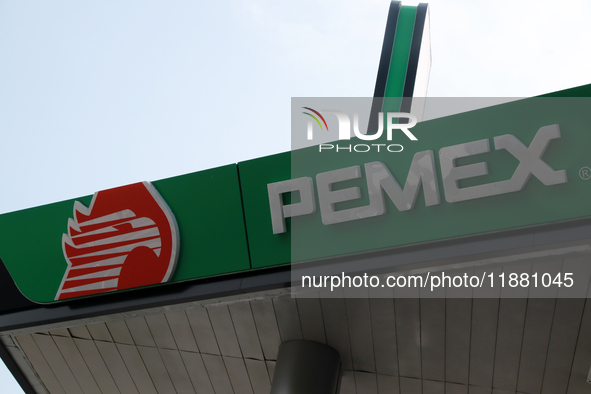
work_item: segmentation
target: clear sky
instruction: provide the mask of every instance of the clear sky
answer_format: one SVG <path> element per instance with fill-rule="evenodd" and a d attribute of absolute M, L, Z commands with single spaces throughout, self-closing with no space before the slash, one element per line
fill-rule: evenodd
<path fill-rule="evenodd" d="M 373 93 L 389 0 L 264 0 L 174 1 L 0 0 L 0 214 L 93 193 L 100 190 L 146 180 L 151 181 L 290 150 L 290 98 L 297 96 L 369 96 Z M 428 97 L 526 97 L 591 83 L 591 3 L 587 0 L 560 1 L 530 0 L 435 0 L 430 2 L 432 65 Z M 1 378 L 3 393 L 21 393 L 19 388 L 9 388 L 10 373 Z"/>

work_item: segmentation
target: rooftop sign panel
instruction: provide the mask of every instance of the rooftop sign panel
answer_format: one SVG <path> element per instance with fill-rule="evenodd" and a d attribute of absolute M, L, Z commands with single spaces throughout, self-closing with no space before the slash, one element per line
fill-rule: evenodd
<path fill-rule="evenodd" d="M 70 200 L 0 215 L 0 257 L 23 296 L 37 303 L 50 303 L 149 286 L 156 286 L 267 267 L 539 225 L 591 216 L 591 206 L 587 201 L 591 184 L 591 162 L 585 148 L 591 143 L 591 85 L 548 97 L 527 99 L 436 119 L 420 122 L 424 105 L 439 105 L 445 99 L 409 100 L 425 94 L 430 62 L 428 6 L 407 7 L 391 2 L 374 97 L 366 99 L 295 98 L 292 103 L 292 135 L 313 141 L 314 146 L 168 179 L 127 185 Z"/>
<path fill-rule="evenodd" d="M 263 267 L 283 263 L 291 263 L 525 227 L 591 216 L 591 207 L 588 203 L 591 172 L 587 145 L 591 143 L 591 116 L 587 110 L 591 105 L 591 98 L 541 97 L 526 99 L 419 123 L 410 129 L 416 141 L 399 131 L 390 138 L 385 131 L 380 138 L 369 141 L 354 137 L 286 153 L 239 163 L 251 262 L 253 267 Z M 293 132 L 306 133 L 306 116 L 302 114 L 300 119 L 292 115 Z M 336 115 L 326 114 L 328 129 L 339 128 Z M 305 99 L 294 99 L 293 108 L 301 108 Z"/>
<path fill-rule="evenodd" d="M 0 256 L 20 291 L 33 302 L 44 303 L 164 283 L 171 283 L 250 269 L 236 164 L 157 181 L 140 183 L 98 192 L 93 195 L 6 214 L 0 216 Z"/>
<path fill-rule="evenodd" d="M 20 291 L 33 302 L 45 303 L 139 287 L 166 284 L 265 267 L 475 235 L 591 216 L 588 198 L 591 185 L 591 164 L 586 147 L 591 144 L 591 98 L 536 97 L 419 123 L 411 127 L 413 140 L 399 130 L 389 138 L 386 132 L 369 142 L 356 137 L 167 179 L 124 186 L 87 196 L 0 216 L 0 256 Z M 338 117 L 326 117 L 328 128 L 334 127 Z M 306 133 L 306 121 L 297 124 L 297 132 Z M 395 143 L 400 148 L 386 149 Z"/>

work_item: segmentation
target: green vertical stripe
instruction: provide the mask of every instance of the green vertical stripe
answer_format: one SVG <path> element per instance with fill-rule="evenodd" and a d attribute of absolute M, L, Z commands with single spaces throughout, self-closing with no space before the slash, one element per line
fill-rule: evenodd
<path fill-rule="evenodd" d="M 400 10 L 398 21 L 395 34 L 395 38 L 388 75 L 385 92 L 385 97 L 394 98 L 389 100 L 384 100 L 383 112 L 399 112 L 403 93 L 410 53 L 416 14 L 416 7 L 412 6 L 402 6 Z"/>

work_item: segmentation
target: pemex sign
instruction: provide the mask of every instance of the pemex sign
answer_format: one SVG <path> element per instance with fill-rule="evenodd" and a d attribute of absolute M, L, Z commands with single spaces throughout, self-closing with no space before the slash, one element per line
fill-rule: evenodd
<path fill-rule="evenodd" d="M 246 233 L 241 189 L 250 187 L 239 182 L 238 164 L 218 168 L 152 182 L 144 182 L 103 191 L 94 194 L 0 216 L 0 257 L 22 294 L 34 302 L 47 303 L 116 292 L 138 287 L 154 286 L 252 269 Z M 428 9 L 426 3 L 413 8 L 395 1 L 390 4 L 375 91 L 375 97 L 408 97 L 424 95 L 430 64 Z M 376 111 L 391 112 L 410 111 L 409 103 L 396 99 L 391 106 L 376 105 Z"/>
<path fill-rule="evenodd" d="M 132 184 L 57 203 L 0 215 L 0 257 L 21 293 L 36 303 L 52 303 L 149 286 L 156 286 L 272 266 L 418 244 L 582 218 L 591 216 L 591 182 L 586 174 L 591 162 L 587 149 L 591 144 L 591 98 L 556 97 L 527 99 L 419 123 L 412 129 L 418 140 L 405 142 L 402 152 L 320 152 L 316 146 L 162 180 Z"/>
<path fill-rule="evenodd" d="M 138 288 L 178 282 L 250 269 L 237 169 L 235 164 L 152 182 L 142 182 L 97 192 L 93 195 L 0 215 L 0 257 L 21 293 L 30 300 L 39 303 L 50 303 Z"/>
<path fill-rule="evenodd" d="M 103 191 L 95 193 L 88 208 L 78 201 L 74 203 L 73 218 L 68 220 L 67 234 L 63 234 L 62 241 L 63 253 L 68 265 L 55 297 L 58 300 L 168 282 L 174 272 L 178 258 L 180 242 L 177 222 L 171 210 L 151 183 L 143 182 Z"/>
<path fill-rule="evenodd" d="M 337 210 L 335 204 L 358 199 L 362 196 L 358 188 L 334 190 L 336 184 L 361 177 L 361 165 L 318 173 L 315 178 L 319 204 L 323 224 L 327 225 L 351 221 L 383 215 L 386 211 L 385 196 L 393 203 L 398 211 L 407 211 L 414 207 L 420 187 L 422 187 L 426 206 L 440 205 L 439 185 L 433 150 L 416 152 L 412 159 L 406 181 L 402 187 L 384 163 L 380 161 L 365 163 L 364 168 L 369 204 L 353 208 Z M 546 186 L 561 184 L 567 182 L 566 170 L 553 170 L 541 157 L 552 140 L 560 138 L 560 126 L 556 124 L 540 128 L 528 147 L 511 134 L 494 137 L 495 150 L 503 149 L 510 153 L 519 163 L 510 179 L 467 187 L 459 187 L 459 182 L 464 179 L 487 175 L 488 171 L 486 162 L 461 166 L 455 165 L 458 159 L 490 152 L 489 140 L 485 139 L 444 147 L 439 150 L 439 160 L 446 201 L 452 203 L 515 192 L 522 190 L 532 175 Z M 302 177 L 268 184 L 269 202 L 274 235 L 286 232 L 285 218 L 311 214 L 316 211 L 316 207 L 312 177 Z M 299 192 L 301 202 L 294 204 L 283 205 L 282 194 Z"/>
<path fill-rule="evenodd" d="M 591 97 L 537 97 L 421 122 L 411 129 L 417 141 L 410 141 L 401 133 L 399 141 L 404 143 L 404 149 L 394 153 L 386 150 L 353 151 L 321 150 L 316 146 L 238 164 L 244 189 L 242 189 L 252 267 L 264 267 L 288 262 L 293 263 L 404 246 L 576 219 L 591 216 L 591 183 L 587 175 L 591 161 L 587 146 L 591 146 Z M 385 144 L 389 141 L 383 137 L 374 141 Z M 306 128 L 300 124 L 296 131 L 301 133 Z M 352 137 L 351 144 L 364 142 Z"/>

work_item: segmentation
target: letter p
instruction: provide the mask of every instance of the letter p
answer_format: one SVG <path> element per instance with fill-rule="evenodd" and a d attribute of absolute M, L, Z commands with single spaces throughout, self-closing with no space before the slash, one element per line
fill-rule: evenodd
<path fill-rule="evenodd" d="M 308 177 L 299 178 L 273 183 L 267 184 L 270 208 L 272 222 L 273 234 L 278 234 L 286 232 L 285 218 L 304 215 L 314 213 L 316 209 L 313 191 L 313 183 L 312 178 Z M 295 204 L 283 205 L 282 195 L 285 193 L 299 191 L 301 201 Z"/>

